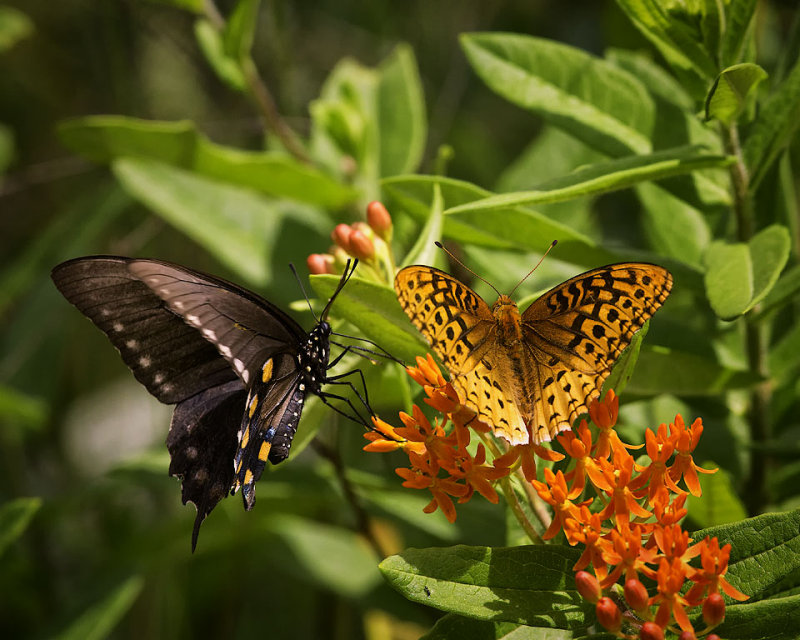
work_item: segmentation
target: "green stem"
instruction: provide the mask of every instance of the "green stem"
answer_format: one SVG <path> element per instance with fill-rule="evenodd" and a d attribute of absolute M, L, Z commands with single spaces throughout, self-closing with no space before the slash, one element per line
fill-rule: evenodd
<path fill-rule="evenodd" d="M 751 391 L 748 421 L 752 445 L 751 452 L 750 477 L 746 483 L 747 491 L 745 502 L 751 516 L 760 512 L 767 501 L 767 461 L 764 447 L 771 437 L 771 427 L 769 419 L 769 409 L 771 401 L 771 391 L 767 356 L 768 340 L 766 323 L 751 320 L 758 315 L 759 305 L 757 305 L 745 319 L 745 346 L 750 370 L 761 376 L 767 381 L 758 385 Z M 737 126 L 734 124 L 720 128 L 726 151 L 737 159 L 729 168 L 734 200 L 733 205 L 737 226 L 737 237 L 742 242 L 748 242 L 754 234 L 754 214 L 749 172 L 745 163 Z"/>

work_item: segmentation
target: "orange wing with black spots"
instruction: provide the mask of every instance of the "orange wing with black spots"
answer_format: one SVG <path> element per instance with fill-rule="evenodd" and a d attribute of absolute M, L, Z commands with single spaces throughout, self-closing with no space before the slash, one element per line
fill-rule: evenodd
<path fill-rule="evenodd" d="M 667 269 L 646 263 L 625 263 L 594 269 L 558 285 L 536 300 L 522 315 L 508 296 L 501 296 L 491 310 L 482 299 L 463 283 L 431 267 L 415 266 L 400 270 L 394 284 L 403 308 L 451 373 L 451 381 L 466 405 L 512 444 L 525 444 L 529 441 L 528 426 L 536 442 L 549 440 L 560 431 L 569 428 L 576 417 L 587 410 L 587 403 L 597 396 L 614 363 L 646 320 L 661 306 L 671 290 L 672 279 Z"/>

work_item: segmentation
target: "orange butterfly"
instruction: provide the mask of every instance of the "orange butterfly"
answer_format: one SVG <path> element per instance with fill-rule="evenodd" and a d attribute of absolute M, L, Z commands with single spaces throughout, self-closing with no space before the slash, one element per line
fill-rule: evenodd
<path fill-rule="evenodd" d="M 569 279 L 541 296 L 521 314 L 515 302 L 501 294 L 492 308 L 468 286 L 438 269 L 420 265 L 403 268 L 396 276 L 395 289 L 402 307 L 449 370 L 451 382 L 466 406 L 512 445 L 549 440 L 560 431 L 570 428 L 577 416 L 587 411 L 587 404 L 598 395 L 615 362 L 635 334 L 665 301 L 672 287 L 672 275 L 660 266 L 644 263 L 621 263 L 595 269 Z"/>

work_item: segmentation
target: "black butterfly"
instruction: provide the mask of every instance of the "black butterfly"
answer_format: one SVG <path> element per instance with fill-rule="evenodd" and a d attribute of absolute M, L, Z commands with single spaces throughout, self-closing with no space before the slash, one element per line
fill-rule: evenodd
<path fill-rule="evenodd" d="M 225 495 L 241 489 L 246 510 L 255 504 L 255 485 L 269 460 L 273 465 L 287 459 L 307 393 L 345 401 L 361 423 L 366 423 L 348 399 L 322 391 L 322 385 L 331 382 L 355 386 L 339 380 L 354 372 L 328 378 L 327 372 L 348 350 L 329 363 L 331 326 L 325 321 L 332 303 L 352 274 L 357 263 L 349 264 L 315 327 L 309 333 L 284 312 L 260 296 L 227 281 L 167 262 L 111 256 L 90 256 L 67 261 L 53 268 L 52 278 L 61 293 L 107 335 L 137 379 L 161 402 L 176 405 L 167 439 L 171 461 L 169 473 L 182 479 L 182 502 L 192 501 L 198 508 L 191 543 L 194 551 L 202 521 Z M 345 416 L 356 419 L 334 407 Z"/>

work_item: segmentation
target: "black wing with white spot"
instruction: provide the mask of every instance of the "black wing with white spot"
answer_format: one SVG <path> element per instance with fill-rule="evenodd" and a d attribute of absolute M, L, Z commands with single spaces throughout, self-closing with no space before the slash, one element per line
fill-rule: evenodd
<path fill-rule="evenodd" d="M 307 334 L 292 318 L 264 299 L 232 283 L 170 263 L 111 256 L 94 256 L 67 261 L 53 269 L 52 278 L 62 294 L 106 333 L 136 377 L 160 401 L 176 405 L 167 441 L 171 457 L 170 474 L 181 478 L 183 502 L 192 501 L 198 509 L 193 535 L 193 550 L 201 523 L 224 495 L 242 488 L 245 505 L 249 510 L 255 502 L 254 483 L 262 473 L 267 459 L 274 464 L 287 458 L 307 392 L 319 394 L 328 368 L 330 326 L 322 320 Z M 351 271 L 344 274 L 336 293 L 340 291 Z"/>

